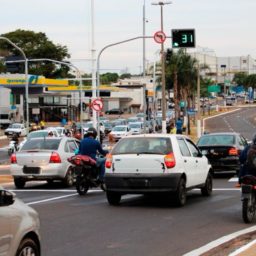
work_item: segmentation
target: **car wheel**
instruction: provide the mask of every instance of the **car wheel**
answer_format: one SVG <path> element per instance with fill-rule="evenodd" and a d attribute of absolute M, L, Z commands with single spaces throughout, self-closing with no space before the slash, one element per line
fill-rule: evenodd
<path fill-rule="evenodd" d="M 179 183 L 178 185 L 177 192 L 176 190 L 174 197 L 175 195 L 175 204 L 178 206 L 184 206 L 186 202 L 186 182 L 184 178 L 181 178 Z"/>
<path fill-rule="evenodd" d="M 213 185 L 212 184 L 212 177 L 210 173 L 209 173 L 206 179 L 204 187 L 201 188 L 201 192 L 203 196 L 210 196 L 212 192 Z"/>
<path fill-rule="evenodd" d="M 108 191 L 106 192 L 108 203 L 111 205 L 115 205 L 115 206 L 120 204 L 121 196 L 121 194 L 116 192 Z"/>
<path fill-rule="evenodd" d="M 30 255 L 36 256 L 40 256 L 40 249 L 38 245 L 30 238 L 25 238 L 20 244 L 16 254 L 16 256 L 32 256 Z"/>
<path fill-rule="evenodd" d="M 20 178 L 14 178 L 14 183 L 16 188 L 20 189 L 24 188 L 24 187 L 26 183 L 26 181 L 24 179 Z"/>
<path fill-rule="evenodd" d="M 69 168 L 67 172 L 63 182 L 64 182 L 65 186 L 70 187 L 74 185 L 74 176 L 71 168 Z"/>

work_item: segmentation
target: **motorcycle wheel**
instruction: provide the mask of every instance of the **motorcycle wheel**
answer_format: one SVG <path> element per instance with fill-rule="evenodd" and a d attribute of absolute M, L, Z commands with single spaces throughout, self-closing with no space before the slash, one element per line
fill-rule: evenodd
<path fill-rule="evenodd" d="M 255 206 L 255 196 L 256 195 L 252 194 L 252 198 L 251 200 L 247 199 L 247 198 L 243 200 L 242 205 L 242 216 L 245 223 L 250 223 L 254 220 L 255 216 L 256 207 Z"/>
<path fill-rule="evenodd" d="M 78 194 L 81 195 L 85 195 L 87 192 L 89 188 L 89 185 L 87 181 L 85 180 L 87 179 L 80 179 L 78 178 L 76 182 L 76 189 Z"/>

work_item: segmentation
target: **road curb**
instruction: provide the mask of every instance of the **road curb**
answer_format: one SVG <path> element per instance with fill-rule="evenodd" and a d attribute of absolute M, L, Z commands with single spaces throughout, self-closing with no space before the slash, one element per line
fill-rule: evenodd
<path fill-rule="evenodd" d="M 203 246 L 199 248 L 185 254 L 182 256 L 215 256 L 220 255 L 220 252 L 228 249 L 229 248 L 233 248 L 233 252 L 234 251 L 239 248 L 243 245 L 249 242 L 253 239 L 253 235 L 254 236 L 256 237 L 256 226 L 252 226 L 252 227 L 241 230 L 228 235 L 222 237 Z M 241 245 L 241 241 L 245 241 L 244 244 Z M 225 255 L 229 255 L 227 254 L 222 254 Z M 236 249 L 235 245 L 237 245 Z M 230 253 L 232 252 L 231 250 Z"/>

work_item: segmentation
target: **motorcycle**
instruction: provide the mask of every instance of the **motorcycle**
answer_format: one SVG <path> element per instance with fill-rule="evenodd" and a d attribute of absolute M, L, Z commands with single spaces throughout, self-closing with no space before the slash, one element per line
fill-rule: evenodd
<path fill-rule="evenodd" d="M 100 171 L 96 164 L 96 161 L 90 157 L 85 155 L 75 155 L 67 159 L 72 165 L 73 163 L 76 179 L 76 189 L 79 195 L 85 195 L 89 189 L 90 188 L 96 187 L 100 187 L 104 192 L 105 190 L 105 184 L 99 181 L 98 177 Z"/>
<path fill-rule="evenodd" d="M 8 147 L 8 154 L 9 156 L 16 152 L 18 150 L 18 146 L 16 141 L 12 140 L 11 140 Z"/>
<path fill-rule="evenodd" d="M 256 177 L 252 175 L 246 175 L 241 178 L 242 203 L 242 216 L 245 223 L 250 223 L 255 219 L 256 207 Z"/>

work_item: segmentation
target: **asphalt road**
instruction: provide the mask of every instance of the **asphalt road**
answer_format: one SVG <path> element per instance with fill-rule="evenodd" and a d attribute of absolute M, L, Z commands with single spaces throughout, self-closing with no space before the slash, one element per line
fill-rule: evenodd
<path fill-rule="evenodd" d="M 251 226 L 243 223 L 241 213 L 240 189 L 235 187 L 237 180 L 233 174 L 215 175 L 214 182 L 214 190 L 211 197 L 203 197 L 198 189 L 188 192 L 187 204 L 183 208 L 178 208 L 172 205 L 168 198 L 160 197 L 153 198 L 135 195 L 123 196 L 120 207 L 108 206 L 104 191 L 96 190 L 91 191 L 84 197 L 78 196 L 74 188 L 66 189 L 59 182 L 52 185 L 41 182 L 32 182 L 27 184 L 24 190 L 16 190 L 12 183 L 6 183 L 5 187 L 14 191 L 20 198 L 39 212 L 41 221 L 42 255 L 53 256 L 65 255 L 114 256 L 142 255 L 153 256 L 179 256 L 204 245 L 223 236 Z M 232 130 L 243 133 L 246 138 L 250 139 L 256 130 L 254 126 L 254 115 L 255 109 L 248 108 L 207 120 L 206 129 L 214 131 L 227 131 Z"/>

